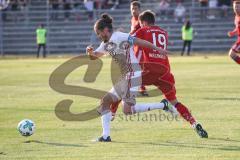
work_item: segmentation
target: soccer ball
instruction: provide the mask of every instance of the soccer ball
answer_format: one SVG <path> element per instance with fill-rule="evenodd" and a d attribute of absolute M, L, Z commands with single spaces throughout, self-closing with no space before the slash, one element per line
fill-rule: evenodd
<path fill-rule="evenodd" d="M 32 120 L 26 119 L 23 120 L 18 123 L 17 129 L 20 133 L 22 136 L 31 136 L 35 131 L 35 124 Z"/>

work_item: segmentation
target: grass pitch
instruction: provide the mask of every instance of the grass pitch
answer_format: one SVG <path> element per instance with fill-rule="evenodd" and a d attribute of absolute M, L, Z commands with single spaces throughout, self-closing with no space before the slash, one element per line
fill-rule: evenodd
<path fill-rule="evenodd" d="M 175 76 L 178 99 L 183 103 L 189 107 L 192 113 L 203 125 L 207 130 L 209 135 L 209 139 L 200 139 L 187 123 L 181 119 L 174 120 L 164 119 L 150 120 L 149 115 L 150 114 L 160 115 L 159 111 L 151 111 L 148 115 L 144 114 L 129 118 L 124 117 L 119 108 L 118 115 L 112 125 L 111 135 L 113 143 L 99 143 L 92 141 L 98 137 L 101 133 L 101 129 L 100 118 L 84 122 L 66 122 L 59 119 L 55 116 L 54 108 L 57 103 L 64 99 L 73 99 L 74 101 L 71 110 L 74 114 L 91 109 L 96 106 L 99 100 L 87 97 L 79 96 L 64 95 L 56 92 L 51 89 L 48 84 L 48 80 L 50 75 L 54 69 L 67 60 L 67 58 L 49 59 L 40 60 L 34 59 L 0 59 L 0 160 L 9 160 L 13 159 L 20 160 L 56 159 L 69 160 L 108 160 L 112 159 L 151 160 L 160 159 L 175 160 L 179 159 L 183 160 L 235 160 L 240 159 L 240 87 L 239 83 L 240 77 L 240 71 L 239 66 L 232 61 L 226 56 L 195 56 L 191 57 L 170 57 L 173 72 Z M 100 74 L 95 83 L 90 83 L 86 84 L 82 79 L 86 67 L 79 68 L 70 74 L 66 81 L 67 84 L 79 85 L 83 85 L 88 87 L 107 91 L 111 88 L 110 73 L 110 57 L 103 60 L 104 64 L 103 69 Z M 37 129 L 34 135 L 30 137 L 23 137 L 17 132 L 16 127 L 19 121 L 26 118 L 32 119 L 36 124 Z M 160 101 L 162 96 L 157 97 L 143 98 L 137 98 L 137 102 L 145 102 Z"/>

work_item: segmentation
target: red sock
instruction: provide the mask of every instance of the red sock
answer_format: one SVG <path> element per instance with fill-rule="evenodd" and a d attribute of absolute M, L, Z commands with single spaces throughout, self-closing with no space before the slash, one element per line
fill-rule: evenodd
<path fill-rule="evenodd" d="M 187 107 L 180 103 L 177 103 L 175 106 L 175 107 L 182 117 L 191 124 L 191 125 L 195 123 L 196 121 L 189 111 Z"/>
<path fill-rule="evenodd" d="M 120 102 L 121 102 L 121 100 L 117 102 L 111 104 L 110 109 L 112 113 L 116 113 Z"/>
<path fill-rule="evenodd" d="M 240 56 L 236 55 L 234 55 L 230 57 L 237 63 L 240 64 Z"/>
<path fill-rule="evenodd" d="M 142 84 L 139 90 L 141 92 L 142 92 L 146 91 L 146 87 L 143 85 Z"/>
<path fill-rule="evenodd" d="M 240 64 L 240 57 L 238 56 L 236 56 L 234 60 L 235 60 L 236 63 Z"/>

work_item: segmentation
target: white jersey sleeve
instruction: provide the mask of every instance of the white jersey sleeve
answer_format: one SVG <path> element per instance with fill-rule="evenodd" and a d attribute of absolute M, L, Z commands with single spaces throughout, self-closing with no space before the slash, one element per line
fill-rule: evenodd
<path fill-rule="evenodd" d="M 104 42 L 102 42 L 99 47 L 94 51 L 99 52 L 105 53 L 103 52 L 105 52 L 104 47 L 105 43 L 104 45 Z"/>
<path fill-rule="evenodd" d="M 115 32 L 111 38 L 113 41 L 118 42 L 126 41 L 129 42 L 129 43 L 131 47 L 134 43 L 135 37 L 134 37 L 127 33 L 119 32 Z"/>

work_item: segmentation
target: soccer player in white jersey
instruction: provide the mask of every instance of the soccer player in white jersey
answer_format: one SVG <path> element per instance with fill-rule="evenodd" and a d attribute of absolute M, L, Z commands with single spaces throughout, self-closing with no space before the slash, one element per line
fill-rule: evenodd
<path fill-rule="evenodd" d="M 167 54 L 167 51 L 157 47 L 150 42 L 133 37 L 129 34 L 121 32 L 113 32 L 112 19 L 108 14 L 103 14 L 99 20 L 95 24 L 94 29 L 99 38 L 103 41 L 98 48 L 94 52 L 94 48 L 91 46 L 86 47 L 86 53 L 91 57 L 89 58 L 93 60 L 105 55 L 110 55 L 119 65 L 121 72 L 121 78 L 107 94 L 103 96 L 99 107 L 97 111 L 100 115 L 104 115 L 104 117 L 108 119 L 103 122 L 106 123 L 110 123 L 106 126 L 110 126 L 111 117 L 110 106 L 113 103 L 118 101 L 122 99 L 123 110 L 124 114 L 129 115 L 134 114 L 138 112 L 142 112 L 149 111 L 155 109 L 163 109 L 169 107 L 167 101 L 153 103 L 137 104 L 135 98 L 138 92 L 138 88 L 141 84 L 141 68 L 135 55 L 133 51 L 133 45 L 137 45 L 143 47 L 153 49 L 158 51 L 162 54 Z M 111 141 L 110 136 L 103 137 L 110 134 L 107 133 L 100 137 L 106 141 Z M 105 132 L 110 132 L 110 128 L 105 128 Z"/>

